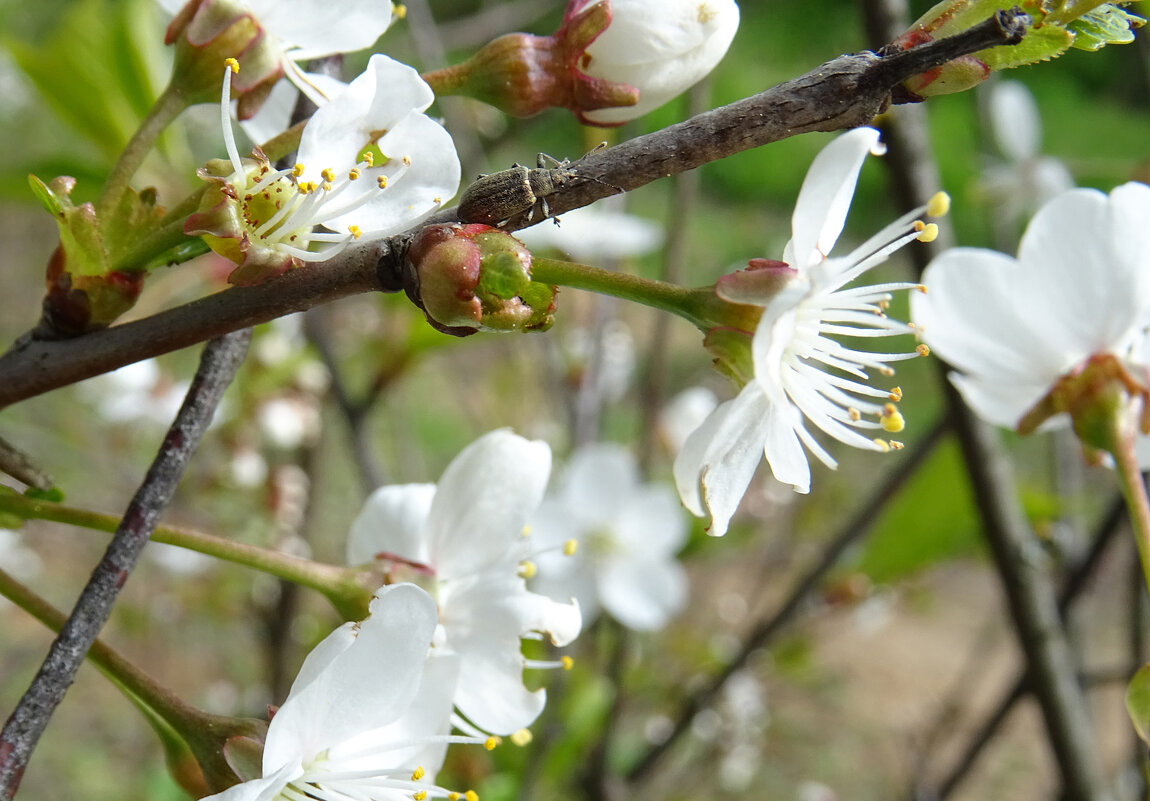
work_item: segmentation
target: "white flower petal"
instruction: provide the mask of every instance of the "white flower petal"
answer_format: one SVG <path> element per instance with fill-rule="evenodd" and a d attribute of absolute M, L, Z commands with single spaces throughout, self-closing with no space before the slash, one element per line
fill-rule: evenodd
<path fill-rule="evenodd" d="M 388 29 L 392 17 L 390 3 L 384 0 L 247 0 L 264 28 L 293 49 L 292 56 L 301 61 L 339 53 L 344 53 L 367 49 Z"/>
<path fill-rule="evenodd" d="M 518 555 L 512 550 L 521 540 L 522 531 L 541 501 L 549 477 L 551 457 L 549 447 L 543 442 L 526 440 L 503 428 L 485 435 L 464 449 L 445 470 L 429 514 L 427 526 L 432 563 L 441 581 L 476 573 L 493 563 L 510 558 L 517 561 Z"/>
<path fill-rule="evenodd" d="M 670 618 L 683 609 L 687 600 L 687 584 L 686 573 L 677 561 L 643 562 L 616 562 L 608 565 L 600 577 L 599 592 L 605 609 L 622 624 L 636 631 L 652 631 L 662 628 Z"/>
<path fill-rule="evenodd" d="M 1001 152 L 1009 158 L 1019 161 L 1035 156 L 1040 150 L 1041 125 L 1037 104 L 1026 86 L 1019 81 L 1002 80 L 989 84 L 989 115 L 993 136 Z"/>
<path fill-rule="evenodd" d="M 619 510 L 613 526 L 615 545 L 628 554 L 644 554 L 650 562 L 656 556 L 664 557 L 673 556 L 687 541 L 688 527 L 675 493 L 664 484 L 633 487 L 631 500 Z"/>
<path fill-rule="evenodd" d="M 801 273 L 810 266 L 829 254 L 843 228 L 863 161 L 878 146 L 879 132 L 872 128 L 857 128 L 835 138 L 816 156 L 803 182 L 792 218 L 792 238 L 786 249 L 783 260 Z"/>
<path fill-rule="evenodd" d="M 347 643 L 347 627 L 343 627 L 319 645 L 314 662 L 325 662 L 307 668 L 306 681 L 294 688 L 278 711 L 269 729 L 264 752 L 264 772 L 265 776 L 296 760 L 308 761 L 321 752 L 362 732 L 388 725 L 407 709 L 417 690 L 436 623 L 436 604 L 422 589 L 406 583 L 380 588 L 371 604 L 371 615 L 359 625 L 353 642 Z"/>
<path fill-rule="evenodd" d="M 785 484 L 790 484 L 796 492 L 805 494 L 810 492 L 810 467 L 796 430 L 802 426 L 801 416 L 796 408 L 790 405 L 772 404 L 766 409 L 763 427 L 765 431 L 763 448 L 765 457 L 775 478 Z"/>
<path fill-rule="evenodd" d="M 687 508 L 699 515 L 709 512 L 713 519 L 709 533 L 715 536 L 723 535 L 754 474 L 762 454 L 767 434 L 762 422 L 767 416 L 770 405 L 756 383 L 747 385 L 735 399 L 723 403 L 688 439 L 675 462 L 674 473 L 680 496 Z"/>
<path fill-rule="evenodd" d="M 639 102 L 635 106 L 588 111 L 585 116 L 594 122 L 610 124 L 637 118 L 675 97 L 706 76 L 724 56 L 739 25 L 739 8 L 732 0 L 612 0 L 613 20 L 587 49 L 588 61 L 580 67 L 587 75 L 633 86 L 640 90 Z"/>
<path fill-rule="evenodd" d="M 430 561 L 430 553 L 423 531 L 436 490 L 435 484 L 385 485 L 371 494 L 351 526 L 348 537 L 346 558 L 349 565 L 359 565 L 371 562 L 382 552 L 396 555 L 411 561 L 426 564 Z"/>

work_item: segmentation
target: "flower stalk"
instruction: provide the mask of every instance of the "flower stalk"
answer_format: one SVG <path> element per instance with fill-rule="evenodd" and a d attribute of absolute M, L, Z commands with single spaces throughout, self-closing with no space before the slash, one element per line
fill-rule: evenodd
<path fill-rule="evenodd" d="M 223 757 L 222 744 L 232 737 L 261 737 L 266 726 L 258 721 L 207 714 L 187 704 L 98 638 L 87 652 L 87 659 L 138 707 L 156 731 L 164 745 L 169 767 L 182 787 L 197 797 L 204 795 L 214 787 L 235 783 L 237 778 Z M 42 623 L 57 634 L 66 622 L 66 615 L 4 571 L 0 569 L 0 595 Z"/>
<path fill-rule="evenodd" d="M 151 537 L 153 541 L 183 548 L 254 569 L 315 590 L 326 596 L 339 613 L 350 621 L 364 618 L 374 589 L 382 582 L 369 570 L 329 565 L 179 527 L 158 525 Z M 116 516 L 34 499 L 7 492 L 0 492 L 0 511 L 26 519 L 41 519 L 109 533 L 114 532 L 119 522 Z"/>
<path fill-rule="evenodd" d="M 539 282 L 580 289 L 619 298 L 675 314 L 704 331 L 719 326 L 732 326 L 752 331 L 760 309 L 724 301 L 716 294 L 714 287 L 688 288 L 661 281 L 576 263 L 534 256 L 532 263 L 532 279 Z M 748 319 L 746 315 L 754 315 L 754 319 Z"/>

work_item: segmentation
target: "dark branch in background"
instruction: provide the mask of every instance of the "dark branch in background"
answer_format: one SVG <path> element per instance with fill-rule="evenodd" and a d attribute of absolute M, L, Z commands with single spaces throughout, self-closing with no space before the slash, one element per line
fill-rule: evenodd
<path fill-rule="evenodd" d="M 984 532 L 992 553 L 1018 639 L 1026 659 L 1031 685 L 1043 713 L 1048 738 L 1059 767 L 1066 801 L 1101 801 L 1109 797 L 1082 686 L 1078 682 L 1075 662 L 1062 626 L 1052 581 L 1044 570 L 1038 545 L 1014 495 L 1011 471 L 993 432 L 973 416 L 947 378 L 947 368 L 940 363 L 939 375 L 950 418 L 955 426 Z M 900 203 L 906 210 L 925 204 L 939 187 L 937 167 L 931 153 L 923 113 L 896 114 L 884 126 L 884 138 L 889 150 L 884 163 L 890 171 Z M 909 254 L 919 271 L 954 238 L 948 226 L 940 226 L 940 239 Z M 879 0 L 870 32 L 875 41 L 885 41 L 898 34 L 899 30 L 875 30 L 881 19 L 891 25 L 896 5 Z M 864 14 L 871 15 L 871 2 L 863 0 Z M 924 108 L 899 111 L 925 112 Z"/>
<path fill-rule="evenodd" d="M 771 617 L 761 620 L 745 638 L 739 652 L 705 688 L 690 696 L 676 716 L 671 732 L 664 741 L 651 747 L 626 774 L 626 779 L 633 783 L 642 781 L 648 776 L 675 743 L 689 728 L 696 714 L 711 705 L 727 681 L 744 666 L 751 654 L 763 647 L 792 620 L 829 570 L 835 566 L 846 550 L 867 533 L 885 506 L 916 473 L 950 430 L 950 424 L 944 420 L 933 427 L 922 440 L 904 451 L 908 455 L 826 547 L 815 566 L 798 582 L 782 605 Z"/>
<path fill-rule="evenodd" d="M 950 796 L 972 769 L 979 755 L 1008 717 L 1016 702 L 1025 697 L 1030 690 L 1027 673 L 1024 668 L 1012 686 L 1005 691 L 989 713 L 975 729 L 962 753 L 934 790 L 927 789 L 920 779 L 912 790 L 911 797 L 923 801 L 942 801 Z M 1065 618 L 1074 603 L 1081 595 L 1110 544 L 1126 519 L 1126 506 L 1121 496 L 1114 498 L 1092 537 L 1089 551 L 1070 569 L 1059 594 L 1058 607 L 1060 615 Z M 1141 592 L 1145 594 L 1145 581 L 1139 564 L 1135 561 Z"/>
<path fill-rule="evenodd" d="M 71 615 L 51 647 L 42 666 L 0 733 L 0 801 L 12 801 L 31 753 L 83 661 L 87 651 L 108 618 L 117 597 L 149 539 L 163 509 L 167 506 L 228 385 L 242 362 L 250 340 L 250 329 L 207 343 L 200 366 L 183 403 L 138 491 L 131 501 L 105 553 L 73 608 Z"/>
<path fill-rule="evenodd" d="M 959 34 L 882 57 L 870 51 L 836 58 L 799 77 L 752 97 L 706 113 L 685 122 L 588 156 L 578 164 L 578 174 L 598 180 L 576 181 L 548 196 L 549 207 L 556 213 L 583 206 L 620 189 L 628 190 L 751 148 L 812 131 L 832 131 L 866 124 L 889 105 L 891 90 L 903 80 L 959 56 L 1020 40 L 1030 19 L 1016 7 Z M 253 287 L 237 287 L 146 319 L 64 341 L 24 341 L 0 358 L 0 408 L 128 364 L 353 294 L 372 291 L 398 291 L 403 285 L 405 243 L 408 235 L 349 249 L 327 263 L 296 270 Z M 424 224 L 454 220 L 454 210 L 446 210 Z M 514 219 L 507 229 L 524 227 Z"/>

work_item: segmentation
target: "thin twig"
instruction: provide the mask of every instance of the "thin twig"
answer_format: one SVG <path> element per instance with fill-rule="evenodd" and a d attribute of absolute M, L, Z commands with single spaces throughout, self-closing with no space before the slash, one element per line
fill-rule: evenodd
<path fill-rule="evenodd" d="M 913 798 L 941 801 L 951 795 L 972 768 L 981 752 L 1007 718 L 1015 703 L 1025 697 L 1028 691 L 1026 670 L 1022 669 L 1010 688 L 1006 690 L 983 721 L 976 727 L 965 748 L 950 770 L 934 791 L 918 788 L 912 793 Z M 1059 614 L 1065 617 L 1076 599 L 1081 595 L 1125 519 L 1125 505 L 1121 497 L 1115 497 L 1092 536 L 1090 548 L 1069 572 L 1060 592 L 1058 602 Z"/>
<path fill-rule="evenodd" d="M 585 157 L 578 165 L 578 174 L 595 180 L 573 181 L 547 197 L 553 215 L 591 203 L 620 189 L 628 190 L 755 147 L 812 131 L 832 131 L 867 124 L 889 105 L 891 89 L 905 79 L 957 57 L 991 47 L 1018 42 L 1030 18 L 1014 8 L 956 35 L 883 57 L 869 51 L 835 58 L 802 76 L 747 99 L 702 114 L 690 120 Z M 369 291 L 397 291 L 405 285 L 405 244 L 416 229 L 405 235 L 348 249 L 324 265 L 291 271 L 253 287 L 237 287 L 148 318 L 62 341 L 44 341 L 25 337 L 0 358 L 0 408 L 119 367 L 346 296 Z M 455 220 L 454 208 L 430 218 L 425 224 Z M 526 226 L 526 220 L 512 220 L 505 228 L 510 231 Z"/>
<path fill-rule="evenodd" d="M 0 732 L 0 800 L 12 801 L 32 751 L 73 679 L 86 653 L 109 616 L 119 592 L 132 571 L 162 512 L 169 502 L 225 391 L 243 360 L 250 338 L 250 331 L 241 331 L 208 343 L 201 358 L 201 363 L 183 404 L 101 560 L 81 594 L 66 624 L 52 645 L 41 668 Z"/>
<path fill-rule="evenodd" d="M 933 452 L 950 428 L 946 420 L 933 425 L 922 441 L 904 451 L 908 455 L 830 542 L 821 555 L 818 562 L 794 587 L 783 603 L 773 615 L 760 621 L 744 640 L 739 652 L 702 690 L 689 697 L 677 715 L 669 736 L 649 749 L 626 774 L 627 781 L 634 783 L 644 780 L 667 753 L 675 742 L 688 730 L 695 715 L 712 703 L 730 677 L 740 670 L 752 653 L 764 646 L 796 615 L 822 578 L 838 561 L 846 550 L 865 535 L 886 505 L 911 478 Z"/>

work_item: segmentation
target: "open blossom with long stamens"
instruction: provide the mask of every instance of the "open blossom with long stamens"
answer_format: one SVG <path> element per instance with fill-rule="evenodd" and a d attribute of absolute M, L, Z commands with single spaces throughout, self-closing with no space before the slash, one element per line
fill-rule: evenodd
<path fill-rule="evenodd" d="M 228 106 L 229 69 L 225 74 L 221 114 L 229 160 L 213 162 L 199 174 L 211 184 L 198 212 L 187 219 L 185 233 L 203 236 L 214 250 L 240 265 L 228 279 L 235 284 L 252 284 L 307 261 L 326 261 L 354 240 L 367 241 L 401 232 L 442 206 L 457 191 L 461 168 L 451 137 L 441 126 L 422 113 L 435 97 L 414 69 L 381 55 L 374 55 L 364 73 L 313 115 L 302 132 L 298 162 L 292 169 L 276 170 L 257 148 L 254 160 L 241 160 L 234 141 Z"/>
<path fill-rule="evenodd" d="M 462 451 L 449 465 L 438 484 L 387 485 L 373 493 L 354 522 L 348 540 L 348 563 L 362 564 L 377 560 L 386 567 L 390 580 L 397 576 L 416 578 L 428 585 L 439 606 L 439 623 L 433 653 L 457 657 L 461 668 L 453 702 L 461 714 L 454 721 L 464 732 L 480 730 L 498 735 L 512 734 L 533 722 L 545 705 L 545 690 L 529 691 L 523 686 L 522 669 L 536 665 L 522 657 L 520 638 L 547 634 L 555 645 L 567 645 L 579 632 L 582 620 L 576 603 L 560 603 L 526 590 L 523 563 L 527 556 L 524 529 L 541 502 L 550 470 L 550 451 L 545 443 L 527 440 L 504 429 L 485 435 Z"/>
<path fill-rule="evenodd" d="M 912 315 L 925 342 L 956 369 L 951 378 L 969 406 L 984 420 L 1003 427 L 1031 429 L 1062 409 L 1050 404 L 1052 391 L 1061 380 L 1079 374 L 1091 360 L 1108 359 L 1116 366 L 1145 360 L 1144 340 L 1150 314 L 1150 186 L 1128 182 L 1107 195 L 1094 189 L 1073 189 L 1056 196 L 1037 212 L 1023 235 L 1016 258 L 985 249 L 956 247 L 933 260 L 922 277 L 929 294 L 912 298 Z"/>
<path fill-rule="evenodd" d="M 269 725 L 262 755 L 262 775 L 209 797 L 214 801 L 285 801 L 308 798 L 317 801 L 402 801 L 466 797 L 433 784 L 430 777 L 440 766 L 448 742 L 483 742 L 473 737 L 448 735 L 454 664 L 449 660 L 429 659 L 429 647 L 436 625 L 436 605 L 423 589 L 407 583 L 379 589 L 370 605 L 370 617 L 359 623 L 346 623 L 318 644 L 305 660 L 284 704 L 277 710 Z"/>
<path fill-rule="evenodd" d="M 737 397 L 718 406 L 686 441 L 674 464 L 675 479 L 683 502 L 697 516 L 712 515 L 711 534 L 722 536 L 763 454 L 776 478 L 803 493 L 809 492 L 811 474 L 806 452 L 833 469 L 837 462 L 807 429 L 807 422 L 838 441 L 857 448 L 880 452 L 899 447 L 897 442 L 871 437 L 872 432 L 895 433 L 903 427 L 896 405 L 902 391 L 870 385 L 870 372 L 891 376 L 891 363 L 918 356 L 918 351 L 889 353 L 845 345 L 834 337 L 882 338 L 909 333 L 907 325 L 890 319 L 884 314 L 892 292 L 918 287 L 904 282 L 857 286 L 847 286 L 910 241 L 932 239 L 938 229 L 918 219 L 925 213 L 944 214 L 948 200 L 941 193 L 930 205 L 907 213 L 844 257 L 829 256 L 845 222 L 859 172 L 867 154 L 881 152 L 876 129 L 859 128 L 837 137 L 816 157 L 804 181 L 793 216 L 792 236 L 779 263 L 760 260 L 766 266 L 724 277 L 715 288 L 720 296 L 730 301 L 764 308 L 753 336 L 724 329 L 709 332 L 708 339 L 749 341 L 750 364 L 730 366 L 746 383 Z M 765 272 L 790 276 L 781 292 L 776 282 L 757 281 Z"/>

